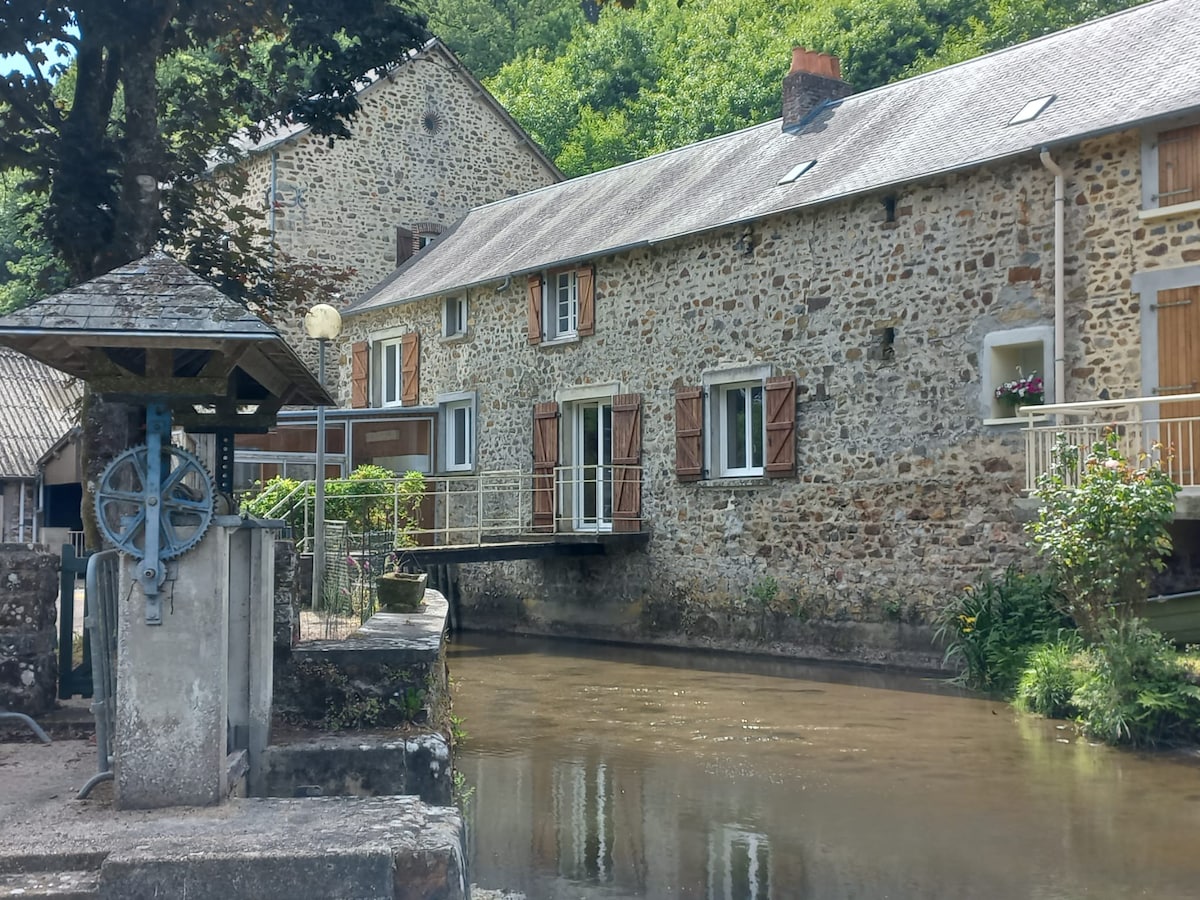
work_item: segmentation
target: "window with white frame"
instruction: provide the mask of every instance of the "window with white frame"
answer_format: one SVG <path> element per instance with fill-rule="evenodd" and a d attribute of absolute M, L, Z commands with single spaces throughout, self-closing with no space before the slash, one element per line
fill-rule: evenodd
<path fill-rule="evenodd" d="M 764 414 L 764 386 L 761 380 L 716 385 L 713 404 L 718 477 L 758 476 L 764 474 L 765 419 Z"/>
<path fill-rule="evenodd" d="M 985 337 L 981 376 L 982 386 L 981 405 L 985 424 L 1003 424 L 1017 420 L 1016 407 L 1049 403 L 1054 395 L 1053 370 L 1053 326 L 1032 326 L 988 333 Z M 1042 389 L 1040 395 L 1035 392 L 1037 386 Z"/>
<path fill-rule="evenodd" d="M 377 387 L 380 406 L 399 406 L 402 401 L 402 369 L 401 338 L 381 340 L 377 346 L 377 358 L 379 364 L 377 368 Z"/>
<path fill-rule="evenodd" d="M 471 471 L 474 467 L 475 427 L 475 399 L 473 393 L 447 395 L 438 399 L 441 407 L 443 458 L 444 471 Z"/>
<path fill-rule="evenodd" d="M 468 312 L 467 297 L 463 296 L 446 298 L 443 303 L 443 337 L 453 337 L 467 335 L 467 316 Z"/>
<path fill-rule="evenodd" d="M 552 340 L 573 337 L 578 334 L 578 279 L 576 270 L 551 272 L 546 280 L 546 288 L 544 302 L 543 323 L 546 340 Z"/>

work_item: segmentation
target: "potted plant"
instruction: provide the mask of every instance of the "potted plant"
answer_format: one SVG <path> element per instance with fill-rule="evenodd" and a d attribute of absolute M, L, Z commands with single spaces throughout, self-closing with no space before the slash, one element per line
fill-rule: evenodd
<path fill-rule="evenodd" d="M 377 578 L 377 593 L 380 610 L 386 612 L 415 612 L 423 607 L 427 578 L 427 573 L 408 573 L 400 570 L 400 553 L 394 552 L 387 556 L 387 570 Z"/>
<path fill-rule="evenodd" d="M 1042 405 L 1044 401 L 1044 383 L 1043 378 L 1035 373 L 1025 377 L 1018 368 L 1018 377 L 1014 380 L 1003 383 L 995 389 L 995 398 L 1001 403 L 1014 409 L 1019 406 Z"/>

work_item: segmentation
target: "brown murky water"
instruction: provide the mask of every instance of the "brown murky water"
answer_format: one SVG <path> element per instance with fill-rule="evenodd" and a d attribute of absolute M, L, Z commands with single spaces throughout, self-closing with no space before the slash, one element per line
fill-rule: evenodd
<path fill-rule="evenodd" d="M 450 653 L 456 706 L 469 737 L 457 761 L 471 787 L 472 880 L 489 887 L 521 889 L 533 900 L 573 898 L 653 898 L 865 900 L 1135 898 L 1200 898 L 1200 763 L 1181 756 L 1146 756 L 1090 745 L 1054 723 L 1020 715 L 1001 703 L 960 696 L 934 682 L 858 669 L 814 666 L 698 653 L 655 651 L 507 637 L 462 635 Z"/>

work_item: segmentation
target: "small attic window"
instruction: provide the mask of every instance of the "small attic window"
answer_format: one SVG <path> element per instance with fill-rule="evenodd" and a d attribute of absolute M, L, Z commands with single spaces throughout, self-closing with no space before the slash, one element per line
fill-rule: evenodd
<path fill-rule="evenodd" d="M 778 185 L 784 185 L 794 183 L 804 174 L 817 164 L 814 158 L 801 163 L 794 167 L 785 175 L 779 180 Z"/>
<path fill-rule="evenodd" d="M 1021 109 L 1007 124 L 1010 125 L 1023 124 L 1034 120 L 1056 99 L 1056 95 L 1049 95 L 1028 101 Z"/>

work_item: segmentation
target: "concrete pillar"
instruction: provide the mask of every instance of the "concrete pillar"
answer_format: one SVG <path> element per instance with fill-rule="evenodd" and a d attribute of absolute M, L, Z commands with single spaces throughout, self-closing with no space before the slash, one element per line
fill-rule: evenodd
<path fill-rule="evenodd" d="M 117 697 L 114 742 L 116 801 L 120 808 L 154 808 L 178 805 L 217 805 L 228 792 L 227 757 L 229 560 L 229 529 L 213 524 L 199 545 L 168 565 L 163 591 L 163 624 L 154 627 L 145 623 L 145 598 L 137 584 L 135 560 L 129 556 L 122 557 L 118 616 Z"/>

